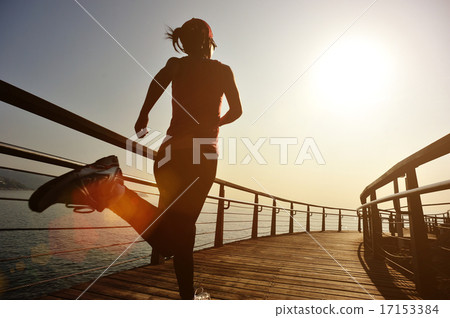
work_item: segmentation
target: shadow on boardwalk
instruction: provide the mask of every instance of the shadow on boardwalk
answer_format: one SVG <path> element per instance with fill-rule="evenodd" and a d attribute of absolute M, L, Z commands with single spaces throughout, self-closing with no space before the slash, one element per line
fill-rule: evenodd
<path fill-rule="evenodd" d="M 403 275 L 398 270 L 394 269 L 383 260 L 374 258 L 371 252 L 364 250 L 362 241 L 358 248 L 358 256 L 362 266 L 375 286 L 377 286 L 379 293 L 386 299 L 401 299 L 401 300 L 414 298 L 409 291 L 411 287 L 410 280 L 405 277 L 406 280 L 398 279 L 399 275 Z"/>

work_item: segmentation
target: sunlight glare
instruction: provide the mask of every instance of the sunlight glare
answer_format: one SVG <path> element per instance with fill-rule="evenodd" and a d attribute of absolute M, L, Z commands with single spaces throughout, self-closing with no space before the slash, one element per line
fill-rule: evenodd
<path fill-rule="evenodd" d="M 391 80 L 391 68 L 389 58 L 382 48 L 366 41 L 359 40 L 357 41 L 348 41 L 340 43 L 331 49 L 319 62 L 315 74 L 315 83 L 316 93 L 319 98 L 327 108 L 334 109 L 344 113 L 362 111 L 367 107 L 374 105 L 386 99 Z"/>

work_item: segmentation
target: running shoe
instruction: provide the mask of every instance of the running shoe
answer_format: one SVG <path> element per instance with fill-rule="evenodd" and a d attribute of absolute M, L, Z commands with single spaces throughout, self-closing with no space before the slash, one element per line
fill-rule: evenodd
<path fill-rule="evenodd" d="M 196 289 L 194 293 L 194 297 L 193 300 L 211 300 L 210 294 L 209 293 L 205 291 L 203 287 L 200 287 Z"/>
<path fill-rule="evenodd" d="M 74 208 L 74 212 L 91 212 L 95 210 L 100 212 L 104 210 L 112 200 L 122 193 L 124 189 L 123 184 L 123 180 L 117 157 L 112 155 L 98 160 L 95 162 L 62 175 L 51 180 L 40 187 L 32 194 L 29 200 L 29 207 L 32 211 L 41 212 L 56 203 L 64 203 L 67 207 Z"/>

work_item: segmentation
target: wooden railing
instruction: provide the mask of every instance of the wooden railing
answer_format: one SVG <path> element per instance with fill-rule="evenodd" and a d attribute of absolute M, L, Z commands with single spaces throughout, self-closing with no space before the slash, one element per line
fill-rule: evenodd
<path fill-rule="evenodd" d="M 383 257 L 412 274 L 418 290 L 427 297 L 434 297 L 436 293 L 436 272 L 432 263 L 432 248 L 428 233 L 449 230 L 448 213 L 437 215 L 424 215 L 421 195 L 450 189 L 450 180 L 443 181 L 419 187 L 416 170 L 420 166 L 450 153 L 450 134 L 449 134 L 403 160 L 390 169 L 384 174 L 365 188 L 360 197 L 362 205 L 357 210 L 363 218 L 363 229 L 365 246 L 372 250 L 374 257 Z M 381 198 L 377 198 L 377 191 L 390 183 L 393 187 L 393 194 Z M 388 221 L 390 237 L 384 237 L 383 226 L 383 221 Z M 405 183 L 406 191 L 399 192 L 399 179 L 405 177 Z M 393 209 L 381 209 L 378 205 L 391 201 Z M 447 242 L 436 241 L 441 251 L 448 249 Z M 450 206 L 449 202 L 445 203 L 426 204 L 430 206 Z M 400 201 L 403 197 L 407 199 L 407 206 L 401 208 Z M 397 240 L 397 246 L 392 246 L 392 238 Z M 404 234 L 405 228 L 409 230 L 409 235 Z M 410 255 L 404 255 L 406 250 Z"/>
<path fill-rule="evenodd" d="M 289 219 L 286 230 L 282 233 L 294 233 L 297 224 L 297 230 L 310 232 L 319 217 L 320 231 L 331 230 L 341 231 L 343 227 L 343 220 L 349 220 L 361 231 L 361 217 L 355 210 L 307 203 L 279 197 L 216 178 L 215 182 L 219 187 L 218 196 L 209 195 L 208 200 L 217 202 L 217 206 L 214 236 L 214 241 L 201 246 L 209 245 L 219 247 L 224 244 L 225 221 L 226 211 L 233 205 L 246 207 L 252 211 L 250 215 L 251 219 L 250 235 L 242 238 L 256 238 L 262 235 L 260 231 L 262 221 L 260 215 L 263 210 L 271 210 L 269 236 L 277 235 L 281 225 L 286 221 L 280 219 L 283 215 Z M 135 153 L 147 158 L 154 158 L 156 154 L 153 150 L 137 143 L 121 135 L 23 90 L 3 81 L 0 81 L 0 100 L 4 102 L 32 113 L 115 146 Z M 0 142 L 0 153 L 17 157 L 72 169 L 82 167 L 84 163 L 42 152 L 35 149 L 29 149 L 15 145 Z M 253 202 L 245 201 L 225 196 L 227 189 L 233 189 L 254 197 Z M 154 182 L 128 175 L 124 175 L 124 180 L 135 183 L 152 187 L 157 187 Z M 156 264 L 162 261 L 160 256 L 152 250 L 151 263 Z M 305 217 L 305 225 L 296 220 L 299 213 Z M 262 203 L 262 198 L 273 203 Z M 24 231 L 28 229 L 2 229 L 6 230 L 17 230 Z M 337 219 L 337 225 L 332 222 L 332 218 Z M 0 200 L 8 200 L 11 198 L 0 198 Z M 33 171 L 26 171 L 32 173 L 41 173 Z M 10 167 L 2 168 L 15 169 Z M 51 280 L 60 279 L 57 277 Z"/>

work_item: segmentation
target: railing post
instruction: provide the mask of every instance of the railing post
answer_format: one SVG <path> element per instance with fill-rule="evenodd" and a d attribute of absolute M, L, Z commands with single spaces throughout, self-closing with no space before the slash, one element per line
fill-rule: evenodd
<path fill-rule="evenodd" d="M 372 240 L 371 244 L 372 244 L 373 255 L 376 259 L 382 257 L 381 251 L 382 237 L 382 226 L 378 208 L 376 204 L 370 206 L 370 213 L 371 223 L 370 221 L 371 228 Z M 372 201 L 376 200 L 376 195 L 375 191 L 370 194 L 370 200 Z"/>
<path fill-rule="evenodd" d="M 411 248 L 414 272 L 414 278 L 416 286 L 419 292 L 427 298 L 432 298 L 434 294 L 436 286 L 435 276 L 431 264 L 431 254 L 429 246 L 427 233 L 425 225 L 422 205 L 420 195 L 416 194 L 407 196 L 410 223 L 411 239 Z M 410 190 L 418 187 L 417 175 L 414 168 L 406 172 L 406 189 Z"/>
<path fill-rule="evenodd" d="M 393 201 L 393 203 L 395 211 L 395 230 L 398 236 L 399 237 L 403 237 L 403 221 L 401 208 L 400 204 L 400 200 L 396 197 Z M 394 193 L 399 193 L 398 179 L 396 177 L 393 182 L 394 188 Z M 400 239 L 398 239 L 398 246 L 399 248 L 403 248 L 405 244 L 404 240 Z"/>
<path fill-rule="evenodd" d="M 389 217 L 389 231 L 391 235 L 391 236 L 395 236 L 396 231 L 395 228 L 395 222 L 393 214 L 393 212 L 390 212 Z"/>
<path fill-rule="evenodd" d="M 368 212 L 367 208 L 363 208 L 362 214 L 363 224 L 363 240 L 364 244 L 366 247 L 370 246 L 369 243 L 370 238 L 371 234 L 369 231 L 369 225 Z M 362 205 L 366 204 L 367 200 L 367 198 L 361 198 L 361 203 Z"/>
<path fill-rule="evenodd" d="M 338 228 L 338 232 L 341 232 L 342 230 L 342 214 L 341 209 L 339 209 L 339 213 Z"/>
<path fill-rule="evenodd" d="M 311 206 L 307 205 L 307 212 L 306 227 L 306 231 L 309 232 L 310 232 L 310 207 Z"/>
<path fill-rule="evenodd" d="M 276 234 L 276 214 L 277 210 L 276 205 L 276 201 L 277 200 L 273 199 L 272 217 L 271 224 L 271 236 L 275 236 Z"/>
<path fill-rule="evenodd" d="M 438 220 L 437 215 L 434 219 L 433 233 L 435 234 L 438 239 L 440 235 Z"/>
<path fill-rule="evenodd" d="M 219 199 L 217 211 L 216 227 L 215 236 L 215 240 L 214 247 L 222 247 L 223 245 L 223 241 L 224 219 L 224 199 Z M 225 186 L 222 184 L 220 184 L 219 193 L 219 197 L 224 198 L 225 196 Z"/>
<path fill-rule="evenodd" d="M 290 204 L 290 211 L 289 228 L 289 233 L 292 234 L 293 232 L 293 227 L 294 223 L 293 225 L 294 217 L 294 204 L 292 201 Z"/>
<path fill-rule="evenodd" d="M 361 234 L 362 228 L 361 223 L 362 215 L 361 217 L 362 211 L 361 213 L 357 211 L 358 221 L 358 232 L 360 232 Z"/>
<path fill-rule="evenodd" d="M 156 249 L 152 248 L 152 252 L 151 256 L 150 265 L 157 265 L 164 264 L 164 258 Z"/>
<path fill-rule="evenodd" d="M 254 203 L 255 203 L 253 213 L 252 232 L 252 239 L 254 239 L 258 237 L 258 215 L 259 205 L 258 207 L 259 199 L 258 194 L 255 194 Z"/>
<path fill-rule="evenodd" d="M 325 213 L 325 209 L 323 206 L 322 211 L 322 231 L 325 231 L 326 228 L 325 223 L 325 216 L 326 218 Z"/>
<path fill-rule="evenodd" d="M 433 217 L 425 216 L 424 217 L 425 227 L 427 234 L 432 233 L 433 229 L 434 222 Z"/>

